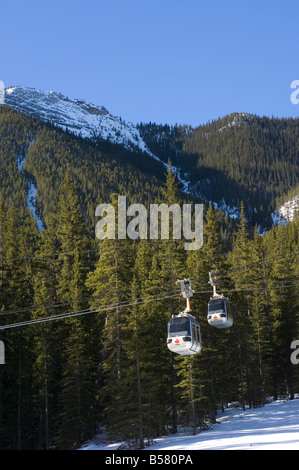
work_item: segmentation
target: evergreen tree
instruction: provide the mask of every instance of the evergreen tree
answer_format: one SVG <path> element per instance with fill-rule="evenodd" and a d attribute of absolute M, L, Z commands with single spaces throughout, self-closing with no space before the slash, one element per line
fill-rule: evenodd
<path fill-rule="evenodd" d="M 55 378 L 59 377 L 58 371 L 59 357 L 57 357 L 57 332 L 56 325 L 51 322 L 47 322 L 41 325 L 34 326 L 35 361 L 32 366 L 33 372 L 33 387 L 35 391 L 34 398 L 35 396 L 36 424 L 38 430 L 37 445 L 38 448 L 49 450 L 51 442 L 54 443 L 54 436 L 52 432 L 53 426 L 53 418 L 57 409 L 53 397 L 57 395 L 56 382 Z M 34 299 L 37 305 L 49 305 L 53 299 L 51 294 L 52 288 L 45 277 L 36 279 L 35 292 Z M 51 309 L 41 307 L 33 314 L 33 318 L 37 318 L 48 317 L 51 313 Z"/>
<path fill-rule="evenodd" d="M 234 281 L 236 292 L 233 298 L 234 302 L 235 315 L 237 320 L 235 330 L 237 336 L 239 360 L 241 399 L 243 403 L 243 407 L 245 406 L 244 402 L 245 396 L 251 407 L 253 397 L 252 396 L 253 384 L 252 369 L 254 361 L 253 349 L 254 345 L 252 341 L 253 336 L 252 329 L 252 325 L 250 319 L 252 314 L 249 291 L 250 275 L 250 255 L 248 226 L 245 213 L 244 204 L 242 203 L 240 208 L 241 218 L 238 226 L 238 230 L 234 240 L 231 255 L 231 277 Z"/>
<path fill-rule="evenodd" d="M 227 401 L 234 380 L 231 368 L 232 362 L 228 356 L 234 343 L 231 331 L 219 331 L 207 324 L 207 316 L 208 301 L 212 294 L 212 287 L 208 285 L 209 271 L 218 270 L 220 283 L 217 289 L 227 288 L 225 272 L 227 267 L 225 260 L 225 248 L 222 241 L 220 227 L 217 220 L 215 211 L 210 205 L 206 214 L 203 230 L 203 247 L 197 251 L 189 251 L 187 261 L 188 270 L 193 274 L 195 294 L 192 300 L 192 310 L 197 313 L 197 317 L 200 323 L 203 345 L 203 350 L 194 360 L 193 373 L 197 378 L 195 383 L 200 383 L 194 398 L 197 416 L 196 425 L 202 427 L 207 416 L 214 421 L 217 408 Z"/>
<path fill-rule="evenodd" d="M 290 361 L 290 344 L 294 338 L 294 334 L 297 330 L 298 290 L 294 282 L 298 268 L 293 265 L 294 260 L 293 249 L 298 251 L 298 238 L 292 230 L 290 224 L 285 227 L 279 225 L 275 230 L 274 247 L 273 245 L 275 255 L 272 262 L 270 280 L 270 302 L 271 306 L 274 342 L 274 357 L 278 391 L 281 393 L 285 390 L 287 383 L 287 388 L 286 393 L 294 397 L 294 372 L 293 367 Z"/>
<path fill-rule="evenodd" d="M 131 307 L 124 326 L 124 335 L 123 348 L 125 352 L 126 364 L 125 392 L 123 395 L 123 401 L 126 411 L 126 419 L 122 420 L 123 432 L 132 443 L 136 442 L 137 447 L 142 448 L 145 446 L 145 440 L 148 439 L 148 444 L 153 433 L 150 425 L 151 417 L 151 410 L 146 398 L 145 389 L 153 389 L 153 377 L 149 378 L 148 369 L 148 352 L 151 342 L 147 341 L 153 335 L 149 330 L 146 321 L 147 316 L 146 311 L 146 306 L 140 305 L 140 300 L 147 301 L 147 294 L 146 283 L 151 270 L 152 260 L 155 250 L 154 246 L 146 240 L 141 240 L 137 248 L 133 272 L 134 272 L 131 287 Z"/>
<path fill-rule="evenodd" d="M 166 304 L 167 306 L 168 318 L 165 318 L 165 329 L 168 322 L 173 315 L 177 315 L 181 310 L 180 305 L 174 294 L 179 293 L 178 287 L 176 284 L 177 280 L 187 277 L 186 272 L 186 255 L 183 248 L 183 242 L 174 238 L 174 217 L 170 211 L 169 222 L 169 239 L 161 242 L 160 250 L 161 264 L 161 278 L 165 287 L 171 296 L 169 300 Z M 174 204 L 179 204 L 182 202 L 179 191 L 177 179 L 170 161 L 168 161 L 168 170 L 166 180 L 166 184 L 163 193 L 163 199 L 169 208 Z M 171 361 L 169 365 L 171 376 L 171 398 L 172 420 L 172 426 L 173 432 L 177 432 L 178 414 L 178 409 L 177 386 L 178 385 L 177 370 L 173 354 L 171 354 Z"/>
<path fill-rule="evenodd" d="M 153 152 L 166 162 L 169 157 L 205 199 L 221 202 L 225 190 L 225 202 L 231 206 L 246 201 L 241 208 L 241 220 L 235 221 L 208 207 L 206 215 L 203 246 L 200 250 L 185 252 L 182 241 L 173 239 L 173 218 L 170 212 L 170 237 L 157 242 L 107 239 L 94 246 L 94 208 L 110 194 L 126 194 L 128 201 L 165 203 L 169 206 L 182 202 L 175 174 L 170 162 L 165 184 L 162 165 L 145 154 L 141 155 L 101 141 L 89 142 L 3 106 L 0 110 L 0 169 L 1 179 L 0 222 L 0 325 L 12 323 L 15 327 L 0 332 L 6 348 L 6 363 L 0 371 L 0 449 L 22 449 L 75 448 L 95 434 L 98 425 L 105 425 L 110 435 L 140 449 L 165 432 L 168 424 L 175 433 L 179 424 L 191 425 L 194 431 L 204 428 L 207 421 L 214 420 L 216 410 L 231 400 L 241 400 L 243 407 L 264 404 L 267 397 L 293 396 L 299 385 L 298 367 L 290 362 L 291 342 L 298 337 L 298 220 L 276 227 L 261 237 L 256 230 L 252 238 L 248 220 L 271 225 L 270 213 L 287 198 L 296 194 L 296 174 L 293 170 L 297 158 L 298 120 L 283 120 L 233 115 L 194 130 L 183 126 L 142 126 Z M 176 279 L 190 277 L 195 293 L 191 300 L 192 312 L 200 322 L 203 344 L 201 354 L 184 359 L 169 352 L 166 343 L 167 321 L 184 308 L 184 300 L 180 298 Z M 235 308 L 234 327 L 224 331 L 213 329 L 207 322 L 207 304 L 213 290 L 208 283 L 208 272 L 216 269 L 220 270 L 218 291 L 228 295 Z M 33 180 L 38 189 L 36 205 L 46 227 L 40 235 L 26 201 L 26 189 Z M 43 319 L 48 321 L 28 326 L 15 326 L 19 321 Z M 55 321 L 51 316 L 71 313 L 77 315 Z M 112 202 L 117 208 L 117 196 L 113 195 Z M 236 226 L 237 232 L 232 244 L 232 233 Z M 99 254 L 95 261 L 92 256 L 93 251 Z M 187 202 L 195 201 L 189 193 Z"/>
<path fill-rule="evenodd" d="M 125 378 L 124 368 L 123 331 L 128 311 L 122 304 L 130 299 L 130 288 L 132 272 L 132 263 L 134 255 L 134 245 L 130 240 L 106 239 L 100 242 L 100 255 L 94 271 L 89 274 L 86 284 L 92 295 L 93 299 L 90 304 L 91 308 L 99 308 L 98 321 L 98 332 L 102 334 L 97 337 L 100 345 L 100 359 L 99 370 L 101 370 L 101 385 L 98 396 L 100 404 L 104 412 L 104 421 L 111 435 L 117 437 L 118 435 L 119 416 L 125 416 L 126 412 L 123 402 L 123 386 Z M 112 203 L 116 211 L 116 221 L 118 220 L 116 195 L 112 195 Z"/>
<path fill-rule="evenodd" d="M 86 308 L 85 300 L 88 292 L 85 285 L 86 278 L 88 271 L 91 267 L 89 252 L 90 245 L 88 241 L 86 229 L 80 207 L 78 195 L 69 171 L 67 171 L 61 190 L 58 204 L 57 223 L 56 229 L 59 246 L 59 251 L 57 281 L 57 295 L 59 300 L 67 301 L 66 307 L 61 310 L 70 309 L 75 313 L 74 317 L 66 320 L 60 328 L 64 340 L 61 351 L 61 358 L 63 365 L 61 380 L 60 404 L 61 410 L 61 419 L 58 425 L 57 438 L 58 445 L 63 448 L 69 445 L 77 447 L 82 440 L 86 439 L 95 428 L 95 416 L 92 416 L 92 408 L 94 404 L 93 397 L 95 393 L 95 357 L 90 357 L 93 343 L 88 336 L 92 333 L 93 326 L 90 319 L 83 316 L 77 316 L 77 312 Z"/>
<path fill-rule="evenodd" d="M 2 399 L 5 404 L 5 410 L 2 415 L 3 425 L 2 443 L 8 448 L 26 449 L 30 445 L 33 425 L 29 418 L 31 414 L 31 400 L 32 394 L 30 365 L 33 359 L 32 338 L 30 332 L 23 329 L 16 329 L 8 333 L 4 333 L 3 338 L 6 348 L 6 356 L 11 357 L 3 372 L 3 388 Z M 26 232 L 22 233 L 20 226 L 21 222 L 17 217 L 15 206 L 10 206 L 5 215 L 5 229 L 4 246 L 2 250 L 3 261 L 2 270 L 2 320 L 5 324 L 11 322 L 18 322 L 20 318 L 18 311 L 30 304 L 30 297 L 32 289 L 30 267 L 26 265 L 26 252 L 30 252 Z M 5 314 L 5 311 L 15 311 L 14 317 Z"/>

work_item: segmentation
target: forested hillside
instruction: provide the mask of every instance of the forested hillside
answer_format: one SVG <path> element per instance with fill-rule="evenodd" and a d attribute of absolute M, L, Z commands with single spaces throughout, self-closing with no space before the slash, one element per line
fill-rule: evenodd
<path fill-rule="evenodd" d="M 164 160 L 169 153 L 174 164 L 181 167 L 182 174 L 186 173 L 185 179 L 190 180 L 190 190 L 205 200 L 215 202 L 221 207 L 239 207 L 242 200 L 245 205 L 249 222 L 267 227 L 272 225 L 271 213 L 276 209 L 279 202 L 285 200 L 286 194 L 298 184 L 299 124 L 298 119 L 279 119 L 236 113 L 193 129 L 188 126 L 177 126 L 173 127 L 153 124 L 139 124 L 140 132 L 151 149 Z"/>
<path fill-rule="evenodd" d="M 234 227 L 207 204 L 204 209 L 204 237 L 202 249 L 186 252 L 179 240 L 97 240 L 94 235 L 95 207 L 101 202 L 111 202 L 116 207 L 117 195 L 126 195 L 128 200 L 146 204 L 155 202 L 182 203 L 183 199 L 171 170 L 164 176 L 164 166 L 145 154 L 130 152 L 104 141 L 92 142 L 72 135 L 5 107 L 0 107 L 0 286 L 0 339 L 5 345 L 5 365 L 0 365 L 0 449 L 74 449 L 104 427 L 111 438 L 125 440 L 134 448 L 142 448 L 145 443 L 169 430 L 176 432 L 180 424 L 191 426 L 196 433 L 214 421 L 217 409 L 233 399 L 254 406 L 262 405 L 267 396 L 292 395 L 299 388 L 299 369 L 290 359 L 292 341 L 298 339 L 298 220 L 274 227 L 262 237 L 248 225 L 244 204 L 239 205 L 241 216 Z M 175 280 L 190 277 L 195 293 L 192 299 L 192 311 L 201 324 L 203 350 L 199 355 L 183 358 L 170 352 L 166 346 L 167 321 L 185 307 L 185 300 L 180 296 Z M 213 269 L 221 271 L 219 290 L 229 296 L 234 306 L 234 326 L 228 330 L 215 330 L 207 322 L 207 303 L 212 293 L 207 274 Z M 46 227 L 40 233 L 27 205 L 28 184 L 33 181 L 37 191 L 37 209 Z M 276 177 L 281 168 L 284 182 L 294 162 L 294 152 L 290 149 L 290 163 L 280 164 L 277 157 Z M 194 162 L 195 132 L 180 144 Z M 209 178 L 209 152 L 216 149 L 206 136 L 204 158 L 205 178 Z M 229 137 L 220 132 L 221 146 L 229 145 Z M 224 222 L 231 232 L 229 244 L 224 236 Z M 293 142 L 293 132 L 286 130 L 288 141 Z M 217 171 L 224 173 L 220 156 Z M 199 139 L 203 140 L 203 130 L 198 129 Z M 176 165 L 175 152 L 169 156 Z M 270 183 L 264 190 L 270 192 Z"/>
<path fill-rule="evenodd" d="M 38 189 L 37 204 L 41 217 L 45 222 L 48 215 L 53 212 L 58 199 L 59 187 L 63 180 L 67 166 L 71 166 L 74 179 L 79 186 L 81 209 L 94 227 L 93 221 L 94 211 L 97 204 L 107 200 L 107 194 L 114 192 L 126 194 L 129 200 L 137 196 L 142 203 L 150 197 L 154 200 L 159 196 L 162 182 L 165 178 L 163 166 L 149 156 L 142 153 L 126 151 L 122 146 L 99 140 L 96 144 L 87 139 L 76 137 L 50 125 L 44 124 L 39 120 L 14 111 L 8 107 L 1 106 L 0 110 L 1 154 L 0 166 L 1 174 L 1 192 L 6 202 L 13 201 L 18 210 L 26 204 L 26 184 L 33 180 Z"/>

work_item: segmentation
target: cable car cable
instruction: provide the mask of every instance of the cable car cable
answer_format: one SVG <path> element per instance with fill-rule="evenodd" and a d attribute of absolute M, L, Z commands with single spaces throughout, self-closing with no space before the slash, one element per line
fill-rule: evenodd
<path fill-rule="evenodd" d="M 90 297 L 78 298 L 67 301 L 57 301 L 56 303 L 36 305 L 25 307 L 7 310 L 0 311 L 0 316 L 10 315 L 11 314 L 26 313 L 32 311 L 44 309 L 58 308 L 61 307 L 78 302 L 78 303 L 89 302 L 106 299 L 110 299 L 116 296 L 122 295 L 129 296 L 133 293 L 130 291 L 120 291 L 118 290 L 113 293 L 109 293 L 104 297 L 92 296 Z M 169 294 L 173 292 L 173 290 L 163 293 L 162 295 Z M 203 284 L 199 284 L 198 287 L 206 286 L 208 283 Z M 162 293 L 158 293 L 156 294 L 151 294 L 151 296 L 158 296 Z"/>
<path fill-rule="evenodd" d="M 0 330 L 10 329 L 15 327 L 26 326 L 33 324 L 48 322 L 53 320 L 71 318 L 84 315 L 91 313 L 98 313 L 103 311 L 112 310 L 118 308 L 122 308 L 157 301 L 180 296 L 180 294 L 173 294 L 171 295 L 152 299 L 128 301 L 128 303 L 120 305 L 120 304 L 111 305 L 102 307 L 98 307 L 93 309 L 86 309 L 79 311 L 69 312 L 51 316 L 47 317 L 43 317 L 16 323 L 8 324 L 0 326 Z"/>
<path fill-rule="evenodd" d="M 0 326 L 0 330 L 2 330 L 20 326 L 25 326 L 37 323 L 41 323 L 58 319 L 72 318 L 73 317 L 84 315 L 91 313 L 99 313 L 103 311 L 139 305 L 145 303 L 158 301 L 180 296 L 182 294 L 174 294 L 160 297 L 156 296 L 155 298 L 142 300 L 131 300 L 126 304 L 118 304 L 100 307 L 97 307 L 93 309 L 86 309 L 79 311 L 69 312 L 51 316 L 49 317 L 43 317 L 22 322 L 13 323 Z M 255 290 L 266 290 L 265 286 L 260 288 L 250 288 L 225 290 L 222 292 L 252 291 Z M 274 286 L 268 289 L 273 290 L 279 289 L 299 286 L 299 284 L 295 284 L 290 286 Z M 209 291 L 198 291 L 194 294 L 207 294 L 211 293 L 210 289 Z"/>

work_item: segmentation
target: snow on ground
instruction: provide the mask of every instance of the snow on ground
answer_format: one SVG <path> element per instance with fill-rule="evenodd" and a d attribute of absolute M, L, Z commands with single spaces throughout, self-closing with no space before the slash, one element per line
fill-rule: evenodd
<path fill-rule="evenodd" d="M 195 436 L 185 433 L 180 433 L 156 439 L 154 445 L 144 449 L 149 451 L 164 450 L 174 451 L 179 450 L 183 451 L 196 450 L 299 450 L 299 399 L 295 399 L 290 401 L 280 400 L 276 401 L 259 408 L 245 410 L 233 408 L 229 408 L 217 415 L 217 423 L 213 425 L 213 429 L 207 431 L 203 431 Z M 88 443 L 79 450 L 117 450 L 120 444 L 104 444 L 96 440 Z"/>
<path fill-rule="evenodd" d="M 35 184 L 31 181 L 29 184 L 26 194 L 26 198 L 27 206 L 30 210 L 35 220 L 39 231 L 43 230 L 44 226 L 42 221 L 38 215 L 36 209 L 36 204 L 37 188 Z"/>
<path fill-rule="evenodd" d="M 218 202 L 209 201 L 209 204 L 213 205 L 214 209 L 217 210 L 222 210 L 225 214 L 226 215 L 234 219 L 242 218 L 241 217 L 241 216 L 239 208 L 235 206 L 229 206 L 225 201 L 223 197 L 222 197 L 221 201 L 217 203 Z"/>

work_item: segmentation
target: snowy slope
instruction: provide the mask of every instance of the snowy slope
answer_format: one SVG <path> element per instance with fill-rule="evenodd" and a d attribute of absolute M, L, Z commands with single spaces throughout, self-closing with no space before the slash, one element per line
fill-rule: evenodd
<path fill-rule="evenodd" d="M 279 212 L 280 216 L 287 220 L 293 221 L 292 220 L 294 219 L 294 215 L 296 210 L 299 210 L 299 195 L 296 195 L 294 198 L 289 201 L 288 201 L 280 207 Z"/>
<path fill-rule="evenodd" d="M 168 165 L 151 152 L 144 140 L 142 138 L 138 129 L 134 124 L 123 121 L 122 119 L 109 113 L 105 107 L 88 102 L 82 99 L 71 99 L 58 92 L 37 90 L 38 89 L 17 86 L 5 89 L 5 104 L 25 114 L 36 117 L 73 133 L 92 140 L 99 137 L 112 143 L 122 145 L 129 150 L 134 151 L 138 150 L 146 153 L 153 158 L 158 161 L 168 170 Z M 188 192 L 189 182 L 181 177 L 178 169 L 173 166 L 173 170 L 177 175 L 183 186 L 183 190 Z"/>
<path fill-rule="evenodd" d="M 295 212 L 299 210 L 299 195 L 296 195 L 296 196 L 282 205 L 279 209 L 279 210 L 272 213 L 272 218 L 274 225 L 276 225 L 281 222 L 285 225 L 288 221 L 292 221 L 294 220 Z"/>
<path fill-rule="evenodd" d="M 82 99 L 70 99 L 62 94 L 57 92 L 37 90 L 37 89 L 17 86 L 19 87 L 11 87 L 5 90 L 5 104 L 21 112 L 51 123 L 85 138 L 92 138 L 100 137 L 113 143 L 120 144 L 131 150 L 138 149 L 147 153 L 156 158 L 150 151 L 141 137 L 138 129 L 132 123 L 128 123 L 109 113 L 105 107 L 88 102 Z"/>
<path fill-rule="evenodd" d="M 169 167 L 151 152 L 143 140 L 136 126 L 110 114 L 105 107 L 94 104 L 81 99 L 76 99 L 72 100 L 60 93 L 50 91 L 48 92 L 31 88 L 17 86 L 5 89 L 5 104 L 20 112 L 50 123 L 84 138 L 95 139 L 99 137 L 115 144 L 120 144 L 129 150 L 134 151 L 138 150 L 144 152 L 167 167 Z M 29 181 L 26 194 L 27 198 L 27 205 L 30 209 L 40 231 L 44 228 L 43 223 L 38 216 L 36 209 L 36 195 L 38 189 L 33 181 Z M 23 170 L 26 158 L 26 155 L 19 155 L 17 158 L 17 165 L 20 172 Z"/>
<path fill-rule="evenodd" d="M 149 451 L 164 450 L 174 451 L 179 450 L 185 451 L 194 450 L 299 450 L 299 399 L 288 401 L 280 400 L 271 403 L 259 408 L 243 410 L 232 408 L 228 408 L 224 413 L 220 412 L 217 417 L 217 422 L 211 430 L 202 432 L 195 436 L 185 433 L 181 433 L 161 438 L 155 440 L 155 444 L 145 449 Z M 86 444 L 79 450 L 116 450 L 120 444 L 104 445 L 95 441 Z"/>
<path fill-rule="evenodd" d="M 144 152 L 162 164 L 168 170 L 168 165 L 151 152 L 141 135 L 138 128 L 134 124 L 123 121 L 121 118 L 111 115 L 104 106 L 94 104 L 82 99 L 71 99 L 58 92 L 44 91 L 26 87 L 17 86 L 5 89 L 5 104 L 23 113 L 33 116 L 62 128 L 85 138 L 94 139 L 98 137 L 116 144 L 120 144 L 132 151 L 138 150 Z M 205 200 L 200 190 L 200 184 L 191 186 L 186 176 L 179 169 L 173 166 L 173 170 L 182 184 L 182 190 L 187 193 L 193 194 Z M 288 216 L 290 220 L 294 211 L 294 202 L 298 205 L 298 196 L 296 201 L 292 201 L 290 207 L 285 204 L 280 211 L 272 214 L 272 218 L 275 225 L 281 220 L 285 221 Z M 228 205 L 223 198 L 220 202 L 206 201 L 214 205 L 214 209 L 221 209 L 227 215 L 233 218 L 240 218 L 239 208 Z M 247 123 L 250 115 L 243 113 L 236 113 L 231 115 L 231 120 L 224 126 L 220 128 L 218 132 L 222 132 L 228 127 L 239 126 L 243 122 Z M 24 160 L 20 163 L 24 164 Z"/>

